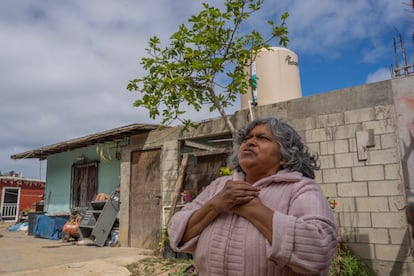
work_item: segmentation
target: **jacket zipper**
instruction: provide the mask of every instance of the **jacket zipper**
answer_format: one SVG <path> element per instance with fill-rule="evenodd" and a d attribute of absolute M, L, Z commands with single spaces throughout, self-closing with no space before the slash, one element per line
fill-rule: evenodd
<path fill-rule="evenodd" d="M 226 242 L 225 250 L 224 255 L 224 259 L 223 257 L 224 262 L 223 266 L 224 272 L 223 276 L 227 276 L 228 274 L 228 254 L 232 238 L 232 230 L 231 232 L 233 222 L 235 217 L 235 214 L 233 213 L 232 212 L 229 224 L 228 233 L 228 238 Z"/>

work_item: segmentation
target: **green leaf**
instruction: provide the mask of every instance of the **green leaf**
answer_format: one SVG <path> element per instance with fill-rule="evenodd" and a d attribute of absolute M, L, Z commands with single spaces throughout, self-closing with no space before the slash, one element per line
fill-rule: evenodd
<path fill-rule="evenodd" d="M 195 126 L 190 120 L 181 118 L 187 110 L 192 110 L 200 111 L 203 105 L 208 105 L 211 112 L 218 110 L 223 118 L 225 117 L 224 108 L 233 105 L 238 95 L 246 93 L 254 84 L 252 80 L 245 75 L 245 70 L 261 48 L 267 48 L 273 39 L 278 37 L 280 45 L 286 46 L 289 41 L 287 28 L 285 22 L 290 14 L 284 13 L 280 16 L 281 24 L 277 24 L 271 20 L 267 20 L 270 30 L 271 36 L 264 38 L 260 32 L 253 30 L 249 30 L 248 19 L 261 9 L 264 0 L 225 0 L 223 9 L 203 2 L 201 11 L 197 14 L 190 16 L 186 24 L 179 25 L 178 30 L 171 35 L 169 44 L 163 45 L 157 36 L 152 36 L 149 40 L 145 56 L 139 61 L 147 75 L 130 80 L 126 88 L 130 91 L 138 91 L 140 98 L 134 102 L 134 106 L 147 108 L 152 119 L 161 116 L 163 125 L 179 120 L 186 129 Z M 227 126 L 232 130 L 232 125 Z"/>

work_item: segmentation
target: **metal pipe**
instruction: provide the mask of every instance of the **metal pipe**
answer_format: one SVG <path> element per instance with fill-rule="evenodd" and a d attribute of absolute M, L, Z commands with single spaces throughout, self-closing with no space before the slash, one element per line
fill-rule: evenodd
<path fill-rule="evenodd" d="M 249 100 L 248 102 L 249 106 L 250 116 L 251 121 L 255 120 L 254 119 L 253 111 L 252 109 L 252 105 L 255 104 L 252 100 Z"/>

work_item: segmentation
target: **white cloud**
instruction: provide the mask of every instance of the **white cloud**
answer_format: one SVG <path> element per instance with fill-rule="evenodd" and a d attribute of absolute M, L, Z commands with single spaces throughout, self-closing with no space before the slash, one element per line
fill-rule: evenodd
<path fill-rule="evenodd" d="M 391 73 L 390 68 L 381 68 L 368 75 L 366 79 L 366 83 L 370 83 L 382 81 L 391 79 Z"/>
<path fill-rule="evenodd" d="M 402 4 L 387 0 L 380 0 L 376 1 L 368 0 L 353 0 L 349 1 L 333 0 L 309 0 L 305 1 L 293 0 L 272 0 L 272 4 L 275 8 L 272 10 L 266 9 L 266 12 L 270 13 L 277 9 L 282 11 L 285 10 L 291 14 L 286 23 L 290 31 L 291 48 L 300 53 L 305 54 L 307 53 L 330 56 L 334 58 L 341 55 L 342 50 L 354 47 L 358 47 L 362 39 L 369 43 L 369 48 L 374 48 L 377 40 L 383 36 L 385 30 L 394 28 L 401 24 L 404 13 Z M 390 33 L 390 40 L 393 34 Z"/>
<path fill-rule="evenodd" d="M 38 177 L 38 161 L 34 160 L 34 169 L 30 172 L 29 161 L 14 161 L 9 159 L 10 155 L 73 138 L 133 123 L 156 123 L 160 121 L 149 120 L 147 110 L 133 107 L 133 102 L 140 94 L 128 92 L 125 87 L 130 79 L 144 74 L 139 62 L 144 55 L 148 40 L 153 35 L 160 37 L 163 43 L 168 43 L 168 39 L 187 18 L 201 8 L 202 1 L 186 0 L 175 1 L 165 0 L 140 1 L 132 0 L 87 0 L 58 1 L 2 0 L 0 4 L 0 36 L 2 40 L 0 55 L 0 101 L 2 105 L 0 112 L 0 124 L 3 128 L 0 135 L 0 171 L 17 170 L 30 177 Z M 283 10 L 291 13 L 287 22 L 291 47 L 301 58 L 312 54 L 319 62 L 341 56 L 347 49 L 354 48 L 359 50 L 360 56 L 351 57 L 364 63 L 377 61 L 386 53 L 389 36 L 382 32 L 398 27 L 404 14 L 402 6 L 387 0 L 353 0 L 349 1 L 329 0 L 270 0 L 264 2 L 263 9 L 249 22 L 257 29 L 262 29 L 268 19 L 277 20 Z M 190 110 L 187 116 L 195 121 L 219 116 L 206 110 L 196 114 Z M 233 113 L 239 107 L 237 102 L 229 111 Z M 215 5 L 222 5 L 222 1 L 208 0 Z M 301 63 L 301 72 L 306 69 Z M 379 78 L 373 75 L 370 79 Z"/>

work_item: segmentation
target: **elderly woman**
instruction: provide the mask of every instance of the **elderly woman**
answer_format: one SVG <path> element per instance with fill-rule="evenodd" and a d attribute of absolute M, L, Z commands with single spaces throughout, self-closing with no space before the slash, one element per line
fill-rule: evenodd
<path fill-rule="evenodd" d="M 225 176 L 215 180 L 194 200 L 173 216 L 168 229 L 171 247 L 177 252 L 193 252 L 195 265 L 200 275 L 327 275 L 337 242 L 337 231 L 329 205 L 319 186 L 314 179 L 314 170 L 317 169 L 316 157 L 310 154 L 297 133 L 291 126 L 277 118 L 256 119 L 238 132 L 236 150 L 230 158 L 230 166 L 234 172 L 233 177 Z"/>

